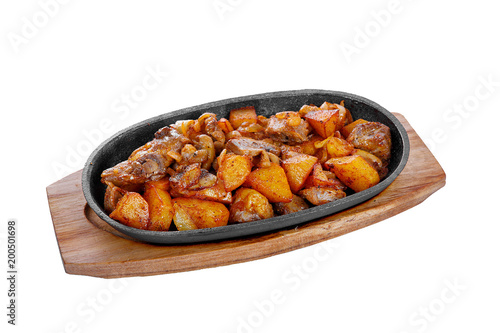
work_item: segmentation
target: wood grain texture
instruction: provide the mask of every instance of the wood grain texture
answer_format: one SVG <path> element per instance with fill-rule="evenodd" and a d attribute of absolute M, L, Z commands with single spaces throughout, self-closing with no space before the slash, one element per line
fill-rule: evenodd
<path fill-rule="evenodd" d="M 81 170 L 70 175 L 47 187 L 48 200 L 55 232 L 65 271 L 70 274 L 84 275 L 107 278 L 156 275 L 194 270 L 227 265 L 260 259 L 301 248 L 343 235 L 391 217 L 419 204 L 432 194 L 445 185 L 446 176 L 442 168 L 417 134 L 402 115 L 395 114 L 407 130 L 410 141 L 410 155 L 406 167 L 393 183 L 378 195 L 366 202 L 328 217 L 303 224 L 286 230 L 239 239 L 192 245 L 154 245 L 137 242 L 113 229 L 98 217 L 87 205 L 81 187 Z"/>

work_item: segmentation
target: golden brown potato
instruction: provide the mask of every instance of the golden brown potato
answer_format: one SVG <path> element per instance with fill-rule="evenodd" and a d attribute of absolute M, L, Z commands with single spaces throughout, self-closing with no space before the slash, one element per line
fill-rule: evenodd
<path fill-rule="evenodd" d="M 306 154 L 296 153 L 291 157 L 284 160 L 280 163 L 285 171 L 286 175 L 290 188 L 293 193 L 297 193 L 304 185 L 307 178 L 313 169 L 318 160 L 316 157 Z"/>
<path fill-rule="evenodd" d="M 282 202 L 290 202 L 293 196 L 285 172 L 282 167 L 275 163 L 271 163 L 271 166 L 266 168 L 257 168 L 249 174 L 245 183 L 265 196 L 271 203 Z"/>
<path fill-rule="evenodd" d="M 234 195 L 234 200 L 230 208 L 230 213 L 229 222 L 236 223 L 248 222 L 273 217 L 274 215 L 273 208 L 266 197 L 254 189 L 244 188 L 239 188 Z"/>
<path fill-rule="evenodd" d="M 230 113 L 229 117 L 229 121 L 234 129 L 237 129 L 242 123 L 246 122 L 250 124 L 251 123 L 257 123 L 257 115 L 255 109 L 255 107 L 251 106 L 247 106 L 249 107 L 245 107 L 237 109 L 231 110 Z"/>
<path fill-rule="evenodd" d="M 174 213 L 173 217 L 173 221 L 178 230 L 187 230 L 209 228 L 227 225 L 229 218 L 229 211 L 223 204 L 216 202 L 203 200 L 192 198 L 176 198 L 172 200 Z"/>
<path fill-rule="evenodd" d="M 173 215 L 173 208 L 169 192 L 158 187 L 154 186 L 150 184 L 151 185 L 146 186 L 146 189 L 143 195 L 144 198 L 148 204 L 149 210 L 150 224 L 148 228 L 149 230 L 160 231 L 168 231 L 170 227 Z"/>
<path fill-rule="evenodd" d="M 366 123 L 369 122 L 363 119 L 356 119 L 358 120 L 354 121 L 347 125 L 341 128 L 340 131 L 344 138 L 347 138 L 351 132 L 354 128 L 356 126 L 360 124 Z"/>
<path fill-rule="evenodd" d="M 324 187 L 310 187 L 312 188 L 307 188 L 300 191 L 299 195 L 314 205 L 320 205 L 328 203 L 345 197 L 346 193 L 338 188 Z"/>
<path fill-rule="evenodd" d="M 279 215 L 284 215 L 300 211 L 309 208 L 309 206 L 305 200 L 299 196 L 294 194 L 293 197 L 292 201 L 288 203 L 277 203 L 273 204 L 274 207 L 276 211 Z"/>
<path fill-rule="evenodd" d="M 145 230 L 148 229 L 150 221 L 149 216 L 149 209 L 148 204 L 140 194 L 135 192 L 127 192 L 118 202 L 116 208 L 109 216 L 125 225 L 136 228 Z"/>
<path fill-rule="evenodd" d="M 168 177 L 164 177 L 164 178 L 157 180 L 153 181 L 149 181 L 145 183 L 145 188 L 146 190 L 148 186 L 153 186 L 156 188 L 163 190 L 168 191 L 170 187 L 170 181 Z"/>
<path fill-rule="evenodd" d="M 327 110 L 339 110 L 339 119 L 336 130 L 339 130 L 346 125 L 352 122 L 353 120 L 352 116 L 349 110 L 347 110 L 344 106 L 342 100 L 341 104 L 340 104 L 325 102 L 320 106 L 320 109 Z"/>
<path fill-rule="evenodd" d="M 219 161 L 219 167 L 217 175 L 222 181 L 227 192 L 230 192 L 236 189 L 244 183 L 247 177 L 250 173 L 252 168 L 252 161 L 251 157 L 243 155 L 225 154 L 222 159 L 222 161 Z"/>
<path fill-rule="evenodd" d="M 317 134 L 324 138 L 328 137 L 334 133 L 340 120 L 339 117 L 339 110 L 323 110 L 319 109 L 308 112 L 304 117 L 309 123 L 313 127 Z"/>
<path fill-rule="evenodd" d="M 173 209 L 174 213 L 173 218 L 173 222 L 178 231 L 193 230 L 198 229 L 198 228 L 193 219 L 185 207 L 174 202 L 173 203 Z"/>
<path fill-rule="evenodd" d="M 284 112 L 279 112 L 275 114 L 275 117 L 279 119 L 285 119 L 287 124 L 288 125 L 292 127 L 296 127 L 300 125 L 301 121 L 301 117 L 299 113 L 298 112 L 290 111 L 282 111 Z"/>
<path fill-rule="evenodd" d="M 333 171 L 338 178 L 347 186 L 357 192 L 367 189 L 379 183 L 380 179 L 378 172 L 362 157 L 357 155 L 333 158 L 325 162 L 326 167 Z"/>
<path fill-rule="evenodd" d="M 360 149 L 355 149 L 353 153 L 353 155 L 357 155 L 361 156 L 378 172 L 381 179 L 386 176 L 388 171 L 387 167 L 385 167 L 382 161 L 376 156 L 370 153 Z"/>

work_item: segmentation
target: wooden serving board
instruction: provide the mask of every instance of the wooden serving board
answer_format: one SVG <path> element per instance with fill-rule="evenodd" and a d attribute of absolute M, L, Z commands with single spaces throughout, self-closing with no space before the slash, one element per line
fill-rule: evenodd
<path fill-rule="evenodd" d="M 232 240 L 190 245 L 153 245 L 134 241 L 112 228 L 97 216 L 87 204 L 81 188 L 81 170 L 70 175 L 47 187 L 47 194 L 55 232 L 66 273 L 107 278 L 142 276 L 180 272 L 227 265 L 260 259 L 312 245 L 362 228 L 391 217 L 417 205 L 445 185 L 446 176 L 442 168 L 417 134 L 402 115 L 395 114 L 407 131 L 410 139 L 410 155 L 406 167 L 393 183 L 378 195 L 366 202 L 328 217 L 302 224 L 297 227 L 261 235 Z"/>

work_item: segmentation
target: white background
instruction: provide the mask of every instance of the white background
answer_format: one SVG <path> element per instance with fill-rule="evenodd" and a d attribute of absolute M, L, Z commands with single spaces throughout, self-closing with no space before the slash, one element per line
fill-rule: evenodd
<path fill-rule="evenodd" d="M 7 280 L 0 278 L 1 332 L 123 332 L 499 332 L 500 301 L 498 193 L 498 114 L 500 103 L 500 59 L 498 10 L 490 0 L 467 1 L 318 1 L 207 0 L 187 1 L 25 1 L 4 1 L 0 6 L 0 94 L 2 159 L 1 166 L 1 266 L 6 276 L 6 224 L 9 218 L 18 219 L 19 268 L 17 326 L 7 325 Z M 156 115 L 220 99 L 265 92 L 308 88 L 337 90 L 362 95 L 405 117 L 429 146 L 447 174 L 447 185 L 421 204 L 397 216 L 322 244 L 334 249 L 329 253 L 319 245 L 253 262 L 191 272 L 149 277 L 110 280 L 65 274 L 59 252 L 46 199 L 45 187 L 80 168 L 96 144 L 89 141 L 89 132 L 101 141 L 120 129 Z M 138 91 L 149 70 L 161 71 L 160 82 L 132 107 L 123 107 L 122 97 Z M 113 126 L 101 128 L 103 120 Z"/>

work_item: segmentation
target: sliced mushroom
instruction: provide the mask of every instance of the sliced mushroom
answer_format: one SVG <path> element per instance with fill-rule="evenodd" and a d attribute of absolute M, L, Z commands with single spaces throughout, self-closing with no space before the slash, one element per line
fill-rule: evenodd
<path fill-rule="evenodd" d="M 199 142 L 195 143 L 197 149 L 202 150 L 206 150 L 207 154 L 206 160 L 202 163 L 201 168 L 209 170 L 215 158 L 216 154 L 213 140 L 210 136 L 202 134 L 198 136 L 198 141 Z"/>

